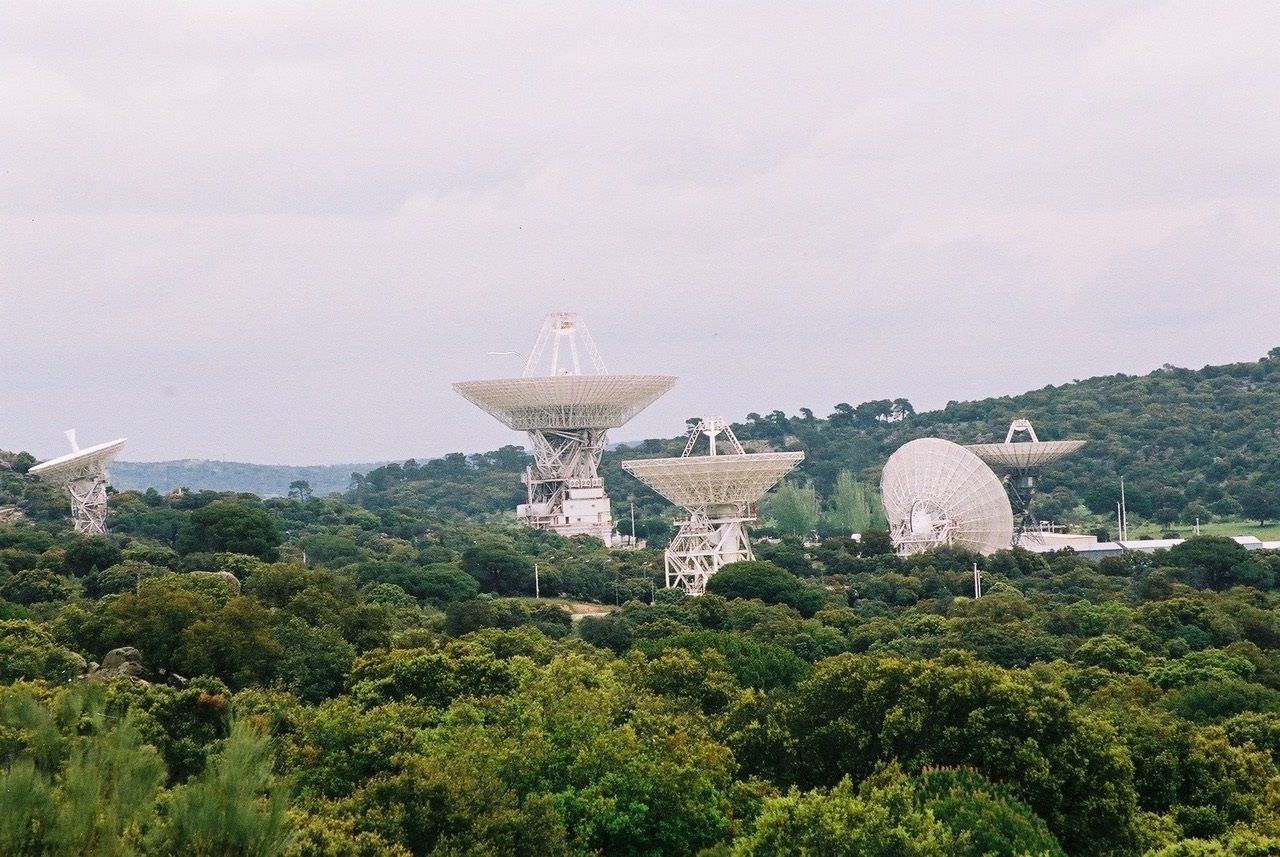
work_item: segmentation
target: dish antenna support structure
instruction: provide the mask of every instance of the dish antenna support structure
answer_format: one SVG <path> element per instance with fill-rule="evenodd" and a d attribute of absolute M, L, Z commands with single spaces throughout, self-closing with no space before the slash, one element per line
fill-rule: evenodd
<path fill-rule="evenodd" d="M 757 520 L 757 505 L 760 498 L 804 459 L 804 452 L 746 453 L 727 422 L 719 417 L 705 417 L 691 429 L 681 457 L 623 461 L 622 467 L 646 485 L 689 513 L 689 518 L 678 523 L 678 531 L 665 553 L 666 586 L 679 587 L 688 595 L 703 595 L 708 580 L 723 566 L 732 562 L 755 559 L 745 526 Z M 707 455 L 693 455 L 701 437 L 707 438 Z"/>
<path fill-rule="evenodd" d="M 1078 450 L 1086 442 L 1081 440 L 1040 441 L 1030 421 L 1026 419 L 1016 419 L 1010 425 L 1003 443 L 977 444 L 966 447 L 1002 476 L 1008 490 L 1016 519 L 1014 544 L 1025 538 L 1039 542 L 1040 525 L 1034 514 L 1032 503 L 1043 470 L 1064 457 Z M 1025 434 L 1027 439 L 1019 441 L 1014 438 Z"/>
<path fill-rule="evenodd" d="M 574 313 L 550 313 L 545 319 L 519 378 L 456 382 L 453 386 L 458 393 L 512 429 L 527 432 L 535 461 L 521 478 L 526 486 L 526 502 L 517 506 L 517 518 L 534 528 L 553 530 L 565 536 L 588 534 L 610 545 L 614 539 L 611 504 L 598 471 L 609 429 L 619 428 L 671 388 L 677 379 L 668 375 L 609 375 L 587 328 Z"/>
<path fill-rule="evenodd" d="M 909 442 L 894 452 L 884 467 L 881 480 L 881 493 L 896 554 L 905 556 L 944 546 L 955 546 L 987 554 L 1010 546 L 1013 534 L 1012 510 L 1004 488 L 993 472 L 978 456 L 961 446 L 939 438 L 925 438 Z"/>
<path fill-rule="evenodd" d="M 108 475 L 107 466 L 125 446 L 126 438 L 82 449 L 78 445 L 75 428 L 65 432 L 72 448 L 72 453 L 35 465 L 28 472 L 32 475 L 62 487 L 70 499 L 74 528 L 77 533 L 104 535 L 107 531 L 106 527 Z"/>

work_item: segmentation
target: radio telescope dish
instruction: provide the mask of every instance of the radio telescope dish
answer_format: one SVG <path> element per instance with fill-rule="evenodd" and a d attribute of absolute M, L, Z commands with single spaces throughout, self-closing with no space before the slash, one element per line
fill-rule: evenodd
<path fill-rule="evenodd" d="M 672 376 L 656 375 L 562 375 L 551 377 L 536 377 L 458 382 L 453 385 L 458 393 L 490 414 L 511 429 L 524 431 L 551 430 L 572 430 L 588 427 L 602 430 L 620 427 L 670 389 L 676 379 Z"/>
<path fill-rule="evenodd" d="M 690 596 L 704 593 L 707 580 L 727 563 L 755 559 L 744 525 L 756 520 L 756 505 L 762 496 L 805 458 L 803 452 L 746 453 L 726 421 L 718 417 L 706 417 L 691 429 L 683 455 L 678 458 L 646 459 L 623 461 L 621 467 L 665 498 L 689 512 L 689 518 L 679 523 L 679 530 L 665 553 L 667 587 L 681 587 Z M 700 437 L 708 438 L 708 455 L 692 455 Z M 730 452 L 720 452 L 716 438 L 723 433 Z"/>
<path fill-rule="evenodd" d="M 127 439 L 120 439 L 82 449 L 78 446 L 75 429 L 65 432 L 74 450 L 70 453 L 33 466 L 27 473 L 63 488 L 71 500 L 73 522 L 76 532 L 88 534 L 106 534 L 105 522 L 107 510 L 108 465 L 124 447 Z"/>
<path fill-rule="evenodd" d="M 553 313 L 546 316 L 521 377 L 457 382 L 453 386 L 457 392 L 513 430 L 527 431 L 536 461 L 522 478 L 527 487 L 527 501 L 517 507 L 517 518 L 536 528 L 553 530 L 565 536 L 588 534 L 610 544 L 614 535 L 611 505 L 598 470 L 606 442 L 606 431 L 623 425 L 675 385 L 674 375 L 609 375 L 587 329 L 574 313 Z"/>
<path fill-rule="evenodd" d="M 1011 423 L 1003 443 L 978 444 L 966 446 L 995 471 L 1004 475 L 1018 520 L 1017 531 L 1019 537 L 1039 540 L 1040 527 L 1032 508 L 1032 501 L 1043 469 L 1081 448 L 1086 442 L 1082 440 L 1040 441 L 1029 419 L 1017 419 Z M 1014 441 L 1015 436 L 1026 433 L 1027 441 Z"/>
<path fill-rule="evenodd" d="M 1012 510 L 1003 486 L 989 467 L 973 453 L 963 447 L 943 439 L 926 438 L 912 441 L 896 450 L 886 463 L 881 480 L 882 499 L 890 526 L 890 534 L 897 553 L 904 556 L 948 545 L 988 554 L 1011 546 L 1013 534 Z"/>

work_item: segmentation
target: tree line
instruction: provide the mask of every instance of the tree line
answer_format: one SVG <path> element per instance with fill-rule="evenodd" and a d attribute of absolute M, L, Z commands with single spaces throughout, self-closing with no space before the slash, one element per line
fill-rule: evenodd
<path fill-rule="evenodd" d="M 262 500 L 251 495 L 123 493 L 111 497 L 111 537 L 75 535 L 41 484 L 8 473 L 4 483 L 28 517 L 0 528 L 0 845 L 4 853 L 341 855 L 554 854 L 1160 855 L 1267 854 L 1279 849 L 1280 744 L 1280 555 L 1205 536 L 1156 554 L 1128 554 L 1092 564 L 1067 551 L 1042 556 L 1015 549 L 984 558 L 949 549 L 898 559 L 882 529 L 812 540 L 790 537 L 758 544 L 756 561 L 726 566 L 699 599 L 662 589 L 661 554 L 523 529 L 501 515 L 471 520 L 421 507 L 310 496 Z M 972 564 L 981 567 L 988 595 L 972 598 Z"/>

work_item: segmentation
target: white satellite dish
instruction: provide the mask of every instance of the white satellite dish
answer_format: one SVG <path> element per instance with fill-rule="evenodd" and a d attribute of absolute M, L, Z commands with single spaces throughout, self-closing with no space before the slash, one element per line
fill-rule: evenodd
<path fill-rule="evenodd" d="M 526 471 L 527 501 L 517 507 L 517 517 L 532 527 L 553 530 L 565 536 L 589 534 L 610 545 L 613 533 L 611 505 L 598 470 L 606 442 L 606 431 L 623 425 L 675 385 L 674 375 L 608 375 L 590 334 L 574 313 L 550 313 L 545 319 L 521 377 L 457 382 L 453 389 L 510 428 L 528 433 L 536 463 Z M 584 374 L 584 362 L 596 374 Z"/>
<path fill-rule="evenodd" d="M 756 520 L 756 504 L 765 493 L 803 460 L 804 452 L 746 453 L 726 421 L 719 417 L 706 417 L 691 429 L 682 457 L 622 461 L 622 467 L 668 500 L 690 512 L 665 553 L 667 587 L 680 587 L 690 596 L 704 593 L 707 580 L 727 563 L 755 559 L 744 525 Z M 708 455 L 692 455 L 700 437 L 708 437 Z M 717 436 L 723 434 L 729 452 L 719 450 Z"/>
<path fill-rule="evenodd" d="M 43 462 L 30 468 L 29 474 L 62 487 L 71 499 L 73 521 L 76 532 L 88 534 L 106 534 L 108 465 L 124 447 L 127 439 L 123 438 L 82 449 L 78 445 L 74 428 L 65 433 L 72 447 L 72 453 Z"/>
<path fill-rule="evenodd" d="M 1084 440 L 1040 441 L 1029 419 L 1017 419 L 1010 424 L 1004 443 L 975 444 L 966 446 L 996 472 L 1004 474 L 1018 519 L 1017 526 L 1018 535 L 1036 541 L 1040 541 L 1040 527 L 1032 508 L 1032 502 L 1042 470 L 1084 446 Z M 1026 441 L 1014 441 L 1020 433 L 1028 436 Z"/>
<path fill-rule="evenodd" d="M 895 451 L 886 464 L 881 479 L 882 500 L 890 526 L 890 534 L 897 553 L 904 556 L 943 546 L 954 546 L 986 554 L 1010 547 L 1013 537 L 1012 509 L 1003 486 L 989 467 L 972 452 L 952 442 L 936 438 L 912 440 Z"/>

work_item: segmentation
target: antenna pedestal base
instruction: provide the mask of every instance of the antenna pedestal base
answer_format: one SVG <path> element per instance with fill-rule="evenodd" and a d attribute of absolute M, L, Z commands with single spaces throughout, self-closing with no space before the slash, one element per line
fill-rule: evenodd
<path fill-rule="evenodd" d="M 107 531 L 105 525 L 108 506 L 107 499 L 107 480 L 104 475 L 73 480 L 64 486 L 67 494 L 71 501 L 73 522 L 75 531 L 82 534 L 105 535 Z"/>
<path fill-rule="evenodd" d="M 744 525 L 755 519 L 740 513 L 731 517 L 709 517 L 695 512 L 692 517 L 680 523 L 678 531 L 665 553 L 666 584 L 668 588 L 680 588 L 688 595 L 696 596 L 703 594 L 708 580 L 725 565 L 734 562 L 755 560 Z"/>
<path fill-rule="evenodd" d="M 582 429 L 574 431 L 538 430 L 528 432 L 536 463 L 525 472 L 524 480 L 528 488 L 527 502 L 517 507 L 517 518 L 534 528 L 552 530 L 566 537 L 585 534 L 599 539 L 607 545 L 612 544 L 613 528 L 611 504 L 597 471 L 606 441 L 604 430 Z"/>
<path fill-rule="evenodd" d="M 1008 488 L 1015 520 L 1013 544 L 1017 546 L 1026 542 L 1037 544 L 1044 543 L 1040 536 L 1040 523 L 1032 510 L 1032 502 L 1037 486 L 1037 479 L 1031 474 L 1017 474 L 1008 480 Z"/>

